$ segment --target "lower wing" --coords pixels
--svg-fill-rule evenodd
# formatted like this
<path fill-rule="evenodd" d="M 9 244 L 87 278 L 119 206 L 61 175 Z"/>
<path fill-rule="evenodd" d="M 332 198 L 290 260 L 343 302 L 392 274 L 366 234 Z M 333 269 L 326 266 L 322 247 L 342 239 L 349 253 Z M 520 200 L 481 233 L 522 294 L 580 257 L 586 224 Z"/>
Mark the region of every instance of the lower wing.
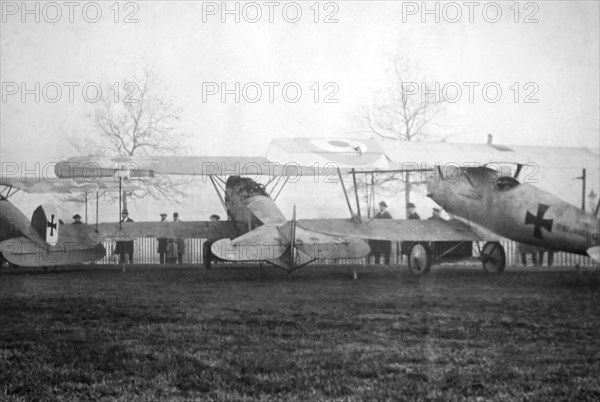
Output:
<path fill-rule="evenodd" d="M 199 221 L 195 222 L 167 222 L 169 223 L 153 222 L 103 223 L 99 224 L 96 231 L 96 225 L 62 225 L 61 239 L 70 239 L 76 241 L 82 239 L 90 239 L 97 242 L 110 240 L 114 241 L 125 240 L 132 240 L 138 238 L 202 238 L 212 240 L 217 240 L 223 238 L 234 238 L 238 236 L 234 223 L 230 221 L 220 221 L 216 222 L 208 221 Z"/>
<path fill-rule="evenodd" d="M 369 239 L 396 241 L 500 241 L 501 237 L 491 232 L 486 233 L 457 220 L 444 221 L 440 220 L 407 220 L 375 219 L 368 222 L 357 223 L 349 219 L 307 219 L 298 221 L 298 227 L 308 230 L 333 235 Z"/>

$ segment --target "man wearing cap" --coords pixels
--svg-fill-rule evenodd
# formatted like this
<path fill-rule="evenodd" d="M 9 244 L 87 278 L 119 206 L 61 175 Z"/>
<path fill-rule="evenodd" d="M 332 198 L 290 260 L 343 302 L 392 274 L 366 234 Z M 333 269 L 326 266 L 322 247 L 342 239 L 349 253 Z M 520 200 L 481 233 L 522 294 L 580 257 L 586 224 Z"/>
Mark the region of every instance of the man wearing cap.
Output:
<path fill-rule="evenodd" d="M 168 239 L 166 238 L 158 238 L 158 248 L 157 252 L 159 253 L 160 264 L 165 264 L 166 262 L 167 245 Z M 161 213 L 160 215 L 161 219 L 160 223 L 167 223 L 166 219 L 167 217 L 167 213 Z"/>
<path fill-rule="evenodd" d="M 407 219 L 414 219 L 419 220 L 421 219 L 417 212 L 416 211 L 416 207 L 414 203 L 410 202 L 407 205 Z"/>
<path fill-rule="evenodd" d="M 432 209 L 432 216 L 427 219 L 430 220 L 439 220 L 443 221 L 446 220 L 442 218 L 441 215 L 441 210 L 438 208 L 436 207 Z"/>
<path fill-rule="evenodd" d="M 119 263 L 123 264 L 126 262 L 125 255 L 128 254 L 128 263 L 133 263 L 134 245 L 134 241 L 133 240 L 129 241 L 117 241 L 116 243 L 115 254 L 119 254 Z M 121 223 L 134 222 L 129 216 L 127 209 L 123 209 L 121 215 Z"/>
<path fill-rule="evenodd" d="M 371 255 L 373 255 L 375 259 L 376 264 L 380 263 L 380 257 L 383 253 L 385 264 L 389 265 L 390 261 L 391 249 L 391 241 L 383 240 L 370 240 L 369 244 L 371 248 Z M 392 219 L 392 217 L 387 210 L 387 204 L 384 200 L 379 203 L 379 212 L 375 215 L 374 219 Z"/>
<path fill-rule="evenodd" d="M 79 214 L 75 214 L 73 217 L 74 222 L 71 224 L 82 224 L 81 217 Z"/>
<path fill-rule="evenodd" d="M 176 241 L 177 249 L 178 263 L 181 264 L 183 263 L 183 256 L 185 249 L 185 243 L 183 238 L 177 238 Z M 173 222 L 182 222 L 179 220 L 179 216 L 178 212 L 174 212 L 173 215 Z"/>
<path fill-rule="evenodd" d="M 406 204 L 407 214 L 407 219 L 412 220 L 420 220 L 420 217 L 416 211 L 416 207 L 414 203 L 410 202 Z M 401 248 L 402 250 L 402 254 L 409 254 L 411 249 L 414 242 L 408 241 L 403 241 L 402 244 Z"/>

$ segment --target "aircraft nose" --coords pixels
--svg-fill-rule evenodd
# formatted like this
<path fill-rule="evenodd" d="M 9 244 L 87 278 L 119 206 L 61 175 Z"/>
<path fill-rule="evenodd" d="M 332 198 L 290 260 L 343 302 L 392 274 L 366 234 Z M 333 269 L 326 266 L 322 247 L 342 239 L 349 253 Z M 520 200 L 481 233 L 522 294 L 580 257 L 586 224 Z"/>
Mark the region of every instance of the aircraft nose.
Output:
<path fill-rule="evenodd" d="M 437 194 L 438 195 L 439 195 L 441 191 L 440 187 L 440 183 L 436 181 L 434 177 L 430 176 L 426 178 L 427 189 L 426 196 L 435 200 Z"/>

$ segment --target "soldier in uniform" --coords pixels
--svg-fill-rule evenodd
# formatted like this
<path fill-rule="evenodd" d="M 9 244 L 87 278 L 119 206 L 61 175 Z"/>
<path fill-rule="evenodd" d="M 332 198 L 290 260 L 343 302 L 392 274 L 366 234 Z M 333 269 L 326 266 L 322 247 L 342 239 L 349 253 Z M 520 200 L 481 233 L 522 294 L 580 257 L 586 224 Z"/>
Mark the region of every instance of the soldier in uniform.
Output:
<path fill-rule="evenodd" d="M 165 264 L 166 262 L 167 245 L 168 239 L 166 238 L 158 238 L 158 248 L 157 252 L 159 253 L 160 264 Z M 161 219 L 160 223 L 166 223 L 167 214 L 165 213 L 161 213 L 160 215 Z"/>
<path fill-rule="evenodd" d="M 75 214 L 73 217 L 74 222 L 71 224 L 82 224 L 81 217 L 79 214 Z"/>

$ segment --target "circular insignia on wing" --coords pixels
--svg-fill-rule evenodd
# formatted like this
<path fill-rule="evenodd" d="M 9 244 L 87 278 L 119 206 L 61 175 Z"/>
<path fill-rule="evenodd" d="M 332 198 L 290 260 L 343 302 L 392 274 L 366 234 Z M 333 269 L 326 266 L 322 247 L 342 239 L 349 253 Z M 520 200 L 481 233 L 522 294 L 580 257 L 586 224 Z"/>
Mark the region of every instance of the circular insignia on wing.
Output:
<path fill-rule="evenodd" d="M 342 140 L 336 139 L 332 140 L 322 139 L 314 139 L 310 141 L 313 145 L 325 151 L 337 153 L 344 152 L 361 154 L 367 151 L 367 145 L 359 141 L 353 140 Z"/>

